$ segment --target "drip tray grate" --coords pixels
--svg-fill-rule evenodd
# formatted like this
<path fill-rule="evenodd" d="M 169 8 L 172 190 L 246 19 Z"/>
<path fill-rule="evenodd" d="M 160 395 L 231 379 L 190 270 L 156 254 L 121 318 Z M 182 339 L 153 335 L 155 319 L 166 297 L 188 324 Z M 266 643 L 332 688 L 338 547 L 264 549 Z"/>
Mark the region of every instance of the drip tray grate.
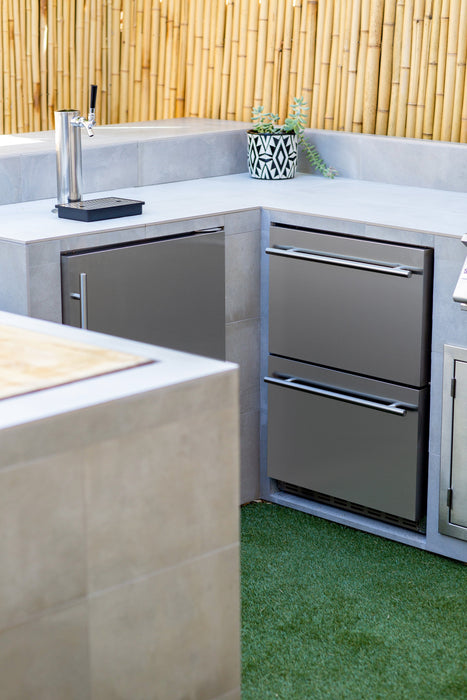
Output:
<path fill-rule="evenodd" d="M 144 201 L 133 200 L 115 197 L 107 197 L 98 199 L 86 200 L 64 204 L 57 204 L 57 209 L 59 218 L 63 218 L 84 221 L 95 221 L 141 214 Z"/>

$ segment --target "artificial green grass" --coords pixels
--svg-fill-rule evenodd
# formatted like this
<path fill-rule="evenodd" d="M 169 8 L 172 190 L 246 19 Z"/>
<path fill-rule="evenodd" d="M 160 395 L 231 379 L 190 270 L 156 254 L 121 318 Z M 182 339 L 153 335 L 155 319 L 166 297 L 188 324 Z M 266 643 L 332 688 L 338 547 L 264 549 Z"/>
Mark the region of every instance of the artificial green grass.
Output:
<path fill-rule="evenodd" d="M 279 698 L 283 700 L 465 700 L 467 696 L 467 567 L 463 564 L 273 504 L 253 503 L 241 508 L 242 658 L 242 700 L 264 700 Z"/>

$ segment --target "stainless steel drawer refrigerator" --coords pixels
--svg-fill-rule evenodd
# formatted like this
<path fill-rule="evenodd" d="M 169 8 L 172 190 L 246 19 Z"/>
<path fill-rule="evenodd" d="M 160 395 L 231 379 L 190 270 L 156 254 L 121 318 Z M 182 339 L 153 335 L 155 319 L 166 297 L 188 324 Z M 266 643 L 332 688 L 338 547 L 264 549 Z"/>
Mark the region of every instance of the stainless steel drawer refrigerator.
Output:
<path fill-rule="evenodd" d="M 426 508 L 426 487 L 433 253 L 432 249 L 273 225 L 270 232 L 269 262 L 269 371 L 265 380 L 268 386 L 268 476 L 276 480 L 278 489 L 412 529 L 418 529 Z"/>
<path fill-rule="evenodd" d="M 225 360 L 225 234 L 223 228 L 213 228 L 174 236 L 63 253 L 61 258 L 63 323 L 166 347 Z"/>

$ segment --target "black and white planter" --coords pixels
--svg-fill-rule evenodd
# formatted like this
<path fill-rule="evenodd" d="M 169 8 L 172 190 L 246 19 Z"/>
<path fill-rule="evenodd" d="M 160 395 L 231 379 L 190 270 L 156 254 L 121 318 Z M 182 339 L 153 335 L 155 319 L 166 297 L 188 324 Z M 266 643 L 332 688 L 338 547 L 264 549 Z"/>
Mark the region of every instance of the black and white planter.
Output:
<path fill-rule="evenodd" d="M 248 143 L 248 166 L 251 177 L 259 179 L 274 180 L 289 179 L 295 176 L 297 163 L 298 143 L 296 133 L 258 133 L 250 129 L 247 133 Z"/>

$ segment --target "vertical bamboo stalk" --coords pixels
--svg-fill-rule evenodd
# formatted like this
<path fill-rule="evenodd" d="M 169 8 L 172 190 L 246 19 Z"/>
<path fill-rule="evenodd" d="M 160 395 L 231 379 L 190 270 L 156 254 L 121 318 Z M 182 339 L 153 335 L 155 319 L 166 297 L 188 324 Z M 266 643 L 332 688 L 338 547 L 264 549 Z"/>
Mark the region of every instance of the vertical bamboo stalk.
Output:
<path fill-rule="evenodd" d="M 63 0 L 57 0 L 56 35 L 56 60 L 55 64 L 57 92 L 57 102 L 56 107 L 57 109 L 64 108 L 66 104 L 63 99 L 64 91 L 64 47 L 66 51 L 66 44 L 67 42 L 63 35 L 64 33 Z"/>
<path fill-rule="evenodd" d="M 165 76 L 166 54 L 167 34 L 168 4 L 167 0 L 161 0 L 161 7 L 159 23 L 159 40 L 158 63 L 157 93 L 156 114 L 156 118 L 159 119 L 163 118 L 164 114 L 164 82 Z"/>
<path fill-rule="evenodd" d="M 164 65 L 162 89 L 163 101 L 163 107 L 161 116 L 166 119 L 169 115 L 170 89 L 170 80 L 172 63 L 174 59 L 174 16 L 173 12 L 174 8 L 173 3 L 167 3 L 166 28 L 165 50 L 163 58 Z"/>
<path fill-rule="evenodd" d="M 460 140 L 461 143 L 467 143 L 467 72 L 466 74 L 466 80 L 464 86 L 464 93 L 462 111 L 461 121 Z"/>
<path fill-rule="evenodd" d="M 201 117 L 205 117 L 206 113 L 206 105 L 208 86 L 209 54 L 210 44 L 211 12 L 211 0 L 205 0 L 202 22 L 201 39 L 200 74 L 198 105 L 197 116 Z"/>
<path fill-rule="evenodd" d="M 47 123 L 47 92 L 48 88 L 47 73 L 47 0 L 40 0 L 40 44 L 39 48 L 40 54 L 40 110 L 41 120 L 40 129 L 44 130 L 48 128 Z"/>
<path fill-rule="evenodd" d="M 460 141 L 463 102 L 466 71 L 467 39 L 467 3 L 462 1 L 460 10 L 458 43 L 454 92 L 453 113 L 451 129 L 450 141 L 455 142 Z"/>
<path fill-rule="evenodd" d="M 227 119 L 232 119 L 233 121 L 236 117 L 235 113 L 238 70 L 237 72 L 238 60 L 239 37 L 240 17 L 240 4 L 239 0 L 234 0 L 233 7 L 232 32 L 231 37 L 230 71 L 229 89 L 227 103 Z"/>
<path fill-rule="evenodd" d="M 364 133 L 374 133 L 376 125 L 376 117 L 378 94 L 379 73 L 380 61 L 382 26 L 384 6 L 384 0 L 371 0 L 367 56 L 365 68 L 365 78 L 364 101 L 363 122 L 362 129 Z"/>
<path fill-rule="evenodd" d="M 350 39 L 350 46 L 347 76 L 347 89 L 344 124 L 344 131 L 352 131 L 353 113 L 355 100 L 356 84 L 358 61 L 358 40 L 360 28 L 361 5 L 360 0 L 353 0 L 352 9 Z"/>
<path fill-rule="evenodd" d="M 440 30 L 441 0 L 434 0 L 432 17 L 433 17 L 430 40 L 427 74 L 425 102 L 425 107 L 423 115 L 423 126 L 422 137 L 430 140 L 433 136 L 433 127 L 435 106 L 436 86 L 436 81 L 438 62 L 438 57 Z"/>
<path fill-rule="evenodd" d="M 300 22 L 302 6 L 304 0 L 298 0 L 293 3 L 293 16 L 292 39 L 292 45 L 290 65 L 289 76 L 289 90 L 288 103 L 290 104 L 292 98 L 298 95 L 297 90 L 298 65 L 300 42 Z M 259 66 L 257 62 L 257 72 L 259 68 Z"/>
<path fill-rule="evenodd" d="M 47 97 L 48 124 L 49 128 L 53 128 L 54 122 L 54 113 L 57 103 L 56 63 L 57 48 L 56 37 L 56 0 L 48 0 L 48 31 L 47 36 L 48 40 L 47 55 L 48 83 L 49 87 Z"/>
<path fill-rule="evenodd" d="M 136 113 L 139 112 L 139 104 L 137 108 L 135 101 L 135 79 L 136 43 L 136 15 L 137 3 L 140 0 L 131 0 L 131 7 L 130 38 L 129 64 L 128 75 L 128 116 L 127 121 L 132 122 L 136 120 Z"/>
<path fill-rule="evenodd" d="M 454 94 L 456 71 L 457 45 L 458 41 L 459 29 L 460 0 L 451 0 L 450 9 L 446 65 L 446 73 L 444 91 L 444 99 L 441 129 L 441 140 L 448 141 L 451 135 L 451 128 L 453 112 Z"/>
<path fill-rule="evenodd" d="M 250 119 L 254 100 L 256 65 L 257 44 L 258 34 L 258 26 L 259 4 L 256 2 L 250 2 L 248 7 L 247 32 L 246 55 L 246 69 L 245 82 L 243 94 L 243 110 L 242 119 L 246 121 Z"/>
<path fill-rule="evenodd" d="M 313 86 L 315 66 L 317 62 L 317 56 L 314 50 L 317 28 L 317 20 L 318 4 L 316 0 L 307 0 L 306 29 L 306 35 L 308 38 L 310 46 L 310 50 L 305 51 L 305 58 L 302 83 L 301 95 L 305 96 L 309 109 L 314 96 L 313 92 L 314 86 Z M 309 110 L 308 114 L 308 125 L 311 125 L 311 115 Z"/>
<path fill-rule="evenodd" d="M 70 108 L 70 67 L 71 57 L 70 34 L 70 24 L 71 20 L 70 15 L 70 3 L 65 1 L 63 4 L 62 25 L 62 40 L 63 44 L 61 48 L 63 73 L 61 98 L 64 108 Z M 74 16 L 73 18 L 73 27 L 74 25 Z"/>
<path fill-rule="evenodd" d="M 151 45 L 150 68 L 149 101 L 151 118 L 155 120 L 157 113 L 157 89 L 159 65 L 158 65 L 160 34 L 160 2 L 157 1 L 152 3 L 151 22 Z"/>
<path fill-rule="evenodd" d="M 416 116 L 414 137 L 421 138 L 423 134 L 423 124 L 425 107 L 429 60 L 429 51 L 432 31 L 433 13 L 433 0 L 428 0 L 425 6 L 423 25 L 423 35 L 421 52 L 420 69 L 418 85 Z"/>
<path fill-rule="evenodd" d="M 180 39 L 180 24 L 181 18 L 180 13 L 181 11 L 180 2 L 176 2 L 174 10 L 173 25 L 173 52 L 168 83 L 169 89 L 168 91 L 167 116 L 172 119 L 175 115 L 175 111 L 177 87 L 177 81 Z"/>
<path fill-rule="evenodd" d="M 256 62 L 255 81 L 253 103 L 257 106 L 262 104 L 263 96 L 264 73 L 265 65 L 266 48 L 268 25 L 268 0 L 262 0 L 259 7 L 258 28 L 256 54 Z M 226 52 L 227 50 L 227 40 L 226 42 Z"/>
<path fill-rule="evenodd" d="M 392 61 L 391 84 L 390 98 L 387 131 L 387 135 L 395 135 L 396 130 L 397 110 L 399 92 L 400 78 L 400 66 L 402 47 L 402 42 L 403 24 L 405 5 L 405 0 L 396 0 L 396 7 L 395 22 L 393 44 Z"/>
<path fill-rule="evenodd" d="M 119 97 L 119 109 L 118 122 L 123 123 L 128 122 L 129 110 L 128 101 L 129 91 L 128 87 L 129 79 L 129 61 L 131 33 L 131 0 L 123 0 L 122 5 L 122 15 L 121 54 L 119 72 L 119 82 L 120 86 Z"/>
<path fill-rule="evenodd" d="M 214 64 L 216 49 L 216 33 L 218 9 L 217 10 L 218 0 L 210 0 L 210 13 L 209 36 L 207 75 L 207 85 L 205 101 L 205 116 L 210 117 L 212 116 L 212 103 L 214 79 Z"/>
<path fill-rule="evenodd" d="M 151 0 L 144 0 L 143 4 L 142 15 L 139 19 L 142 24 L 140 41 L 142 41 L 141 52 L 141 74 L 140 119 L 144 121 L 149 120 L 149 92 L 150 72 L 151 30 Z"/>
<path fill-rule="evenodd" d="M 240 18 L 239 37 L 238 48 L 237 71 L 237 85 L 235 105 L 235 119 L 241 120 L 243 116 L 244 92 L 246 65 L 247 34 L 248 28 L 248 10 L 249 0 L 239 0 L 240 4 Z"/>
<path fill-rule="evenodd" d="M 110 123 L 115 123 L 119 120 L 120 86 L 120 62 L 121 40 L 120 22 L 121 4 L 121 0 L 112 2 L 110 36 L 109 35 L 110 47 Z"/>
<path fill-rule="evenodd" d="M 143 0 L 137 0 L 136 5 L 134 43 L 134 55 L 133 90 L 133 112 L 132 121 L 140 121 L 141 117 L 142 97 L 142 77 L 143 45 L 143 32 L 144 18 L 143 16 L 144 4 Z"/>
<path fill-rule="evenodd" d="M 192 87 L 190 107 L 190 116 L 198 116 L 199 104 L 199 95 L 201 78 L 200 73 L 201 69 L 203 45 L 203 29 L 204 7 L 204 0 L 196 0 L 196 11 L 194 22 L 194 36 L 193 59 L 193 66 Z M 192 0 L 194 5 L 195 0 Z"/>
<path fill-rule="evenodd" d="M 318 119 L 321 90 L 321 60 L 323 53 L 323 46 L 327 2 L 319 2 L 317 9 L 317 23 L 316 28 L 315 43 L 314 47 L 307 46 L 306 52 L 314 50 L 315 59 L 314 66 L 313 93 L 311 109 L 311 126 L 318 129 Z M 305 23 L 301 25 L 307 28 L 307 16 L 301 19 Z M 305 31 L 305 37 L 303 37 L 303 30 L 300 36 L 306 39 L 306 29 Z"/>
<path fill-rule="evenodd" d="M 218 0 L 217 5 L 215 36 L 215 51 L 213 60 L 214 66 L 213 82 L 211 102 L 211 114 L 212 118 L 219 118 L 221 109 L 220 99 L 221 99 L 222 72 L 224 48 L 224 27 L 226 8 L 225 0 Z"/>
<path fill-rule="evenodd" d="M 358 58 L 356 82 L 355 100 L 353 114 L 352 131 L 361 132 L 363 128 L 364 94 L 365 90 L 366 60 L 368 49 L 370 18 L 370 9 L 371 7 L 370 0 L 362 0 L 360 32 L 360 44 Z"/>
<path fill-rule="evenodd" d="M 269 0 L 268 15 L 268 25 L 266 43 L 266 49 L 264 67 L 263 92 L 261 102 L 266 111 L 273 111 L 274 105 L 272 99 L 274 67 L 274 57 L 275 41 L 277 17 L 277 0 Z"/>
<path fill-rule="evenodd" d="M 84 7 L 83 34 L 84 38 L 83 59 L 83 78 L 82 91 L 80 103 L 80 110 L 83 115 L 87 113 L 89 95 L 90 75 L 90 46 L 91 34 L 89 30 L 91 10 L 90 0 L 86 0 Z"/>
<path fill-rule="evenodd" d="M 325 11 L 323 37 L 322 51 L 321 55 L 317 54 L 317 58 L 320 58 L 320 87 L 318 101 L 317 128 L 321 129 L 325 128 L 325 116 L 328 86 L 332 41 L 332 35 L 334 2 L 327 2 L 325 5 Z"/>
<path fill-rule="evenodd" d="M 336 91 L 333 128 L 335 130 L 343 130 L 347 84 L 342 77 L 347 75 L 349 54 L 349 47 L 352 5 L 352 0 L 348 2 L 344 2 L 341 13 L 339 32 L 339 40 L 337 62 Z"/>
<path fill-rule="evenodd" d="M 88 76 L 85 94 L 86 98 L 84 102 L 86 113 L 88 109 L 89 97 L 89 87 L 91 83 L 96 85 L 96 77 L 97 55 L 98 48 L 97 43 L 98 32 L 97 25 L 98 13 L 96 5 L 96 0 L 88 0 L 89 11 L 88 22 L 89 46 L 89 61 Z M 102 0 L 99 0 L 98 4 L 101 7 Z"/>
<path fill-rule="evenodd" d="M 13 0 L 13 39 L 12 44 L 14 60 L 14 81 L 15 91 L 14 91 L 16 106 L 16 130 L 21 134 L 24 130 L 24 123 L 23 106 L 24 108 L 23 91 L 22 60 L 22 54 L 23 48 L 22 44 L 20 14 L 19 0 Z"/>
<path fill-rule="evenodd" d="M 23 64 L 22 73 L 26 76 L 27 86 L 27 90 L 23 97 L 25 104 L 24 112 L 25 116 L 25 130 L 28 132 L 34 130 L 33 109 L 33 90 L 32 67 L 32 9 L 30 0 L 26 0 L 23 10 L 25 14 L 25 18 L 23 33 L 23 44 L 24 48 L 23 55 Z"/>
<path fill-rule="evenodd" d="M 189 7 L 187 35 L 187 46 L 186 69 L 186 79 L 185 102 L 184 115 L 189 117 L 191 108 L 192 87 L 193 83 L 194 67 L 195 34 L 196 12 L 196 4 L 195 0 L 189 0 Z"/>
<path fill-rule="evenodd" d="M 396 0 L 386 0 L 384 8 L 384 12 L 382 36 L 381 49 L 381 60 L 378 93 L 378 102 L 375 133 L 383 135 L 387 133 L 388 125 L 389 109 L 391 88 L 392 62 L 394 43 L 394 37 L 396 10 Z"/>
<path fill-rule="evenodd" d="M 231 53 L 232 42 L 233 20 L 233 3 L 227 0 L 225 22 L 225 29 L 224 50 L 222 66 L 221 87 L 220 112 L 220 119 L 228 119 L 228 99 L 230 88 L 230 75 Z"/>
<path fill-rule="evenodd" d="M 2 3 L 2 24 L 1 28 L 2 32 L 2 82 L 3 88 L 2 92 L 3 98 L 3 128 L 5 133 L 11 133 L 11 113 L 10 108 L 11 100 L 9 80 L 10 69 L 9 54 L 8 27 L 8 9 L 4 3 Z"/>
<path fill-rule="evenodd" d="M 424 0 L 415 0 L 414 11 L 412 23 L 412 40 L 410 64 L 410 72 L 406 121 L 405 136 L 410 137 L 414 137 L 415 131 L 417 104 L 418 88 L 420 76 L 420 68 L 423 32 L 423 12 Z"/>
<path fill-rule="evenodd" d="M 83 74 L 84 62 L 84 0 L 77 0 L 76 7 L 76 81 L 74 86 L 74 101 L 75 99 L 74 109 L 81 109 L 81 102 L 83 91 L 84 78 Z"/>
<path fill-rule="evenodd" d="M 285 7 L 283 32 L 282 47 L 281 70 L 279 80 L 279 94 L 278 98 L 279 112 L 283 120 L 288 113 L 289 101 L 289 90 L 290 68 L 292 45 L 293 13 L 293 2 L 287 1 Z"/>
<path fill-rule="evenodd" d="M 4 54 L 3 47 L 4 49 L 3 36 L 3 15 L 4 11 L 2 2 L 0 4 L 0 133 L 7 133 L 5 130 L 4 118 L 5 108 L 5 99 L 3 81 L 3 68 Z"/>
<path fill-rule="evenodd" d="M 406 128 L 407 105 L 409 88 L 410 74 L 411 44 L 412 34 L 413 0 L 406 0 L 404 12 L 404 21 L 402 35 L 402 43 L 399 88 L 396 123 L 396 136 L 404 136 Z"/>
<path fill-rule="evenodd" d="M 449 22 L 449 0 L 443 0 L 442 5 L 440 23 L 440 33 L 438 49 L 438 67 L 436 85 L 435 107 L 433 123 L 433 139 L 437 140 L 441 140 L 441 127 L 443 111 L 444 97 L 444 89 L 446 69 L 447 49 Z"/>
<path fill-rule="evenodd" d="M 186 74 L 187 53 L 188 41 L 188 6 L 189 0 L 182 0 L 180 28 L 180 43 L 179 62 L 177 76 L 177 88 L 175 114 L 176 117 L 182 117 L 185 109 L 185 102 L 186 82 L 185 78 Z"/>
<path fill-rule="evenodd" d="M 324 129 L 332 129 L 334 126 L 335 108 L 337 89 L 338 55 L 340 40 L 340 35 L 341 15 L 343 11 L 340 0 L 335 0 L 331 38 L 331 46 L 328 75 L 327 84 L 327 91 L 324 116 Z"/>

